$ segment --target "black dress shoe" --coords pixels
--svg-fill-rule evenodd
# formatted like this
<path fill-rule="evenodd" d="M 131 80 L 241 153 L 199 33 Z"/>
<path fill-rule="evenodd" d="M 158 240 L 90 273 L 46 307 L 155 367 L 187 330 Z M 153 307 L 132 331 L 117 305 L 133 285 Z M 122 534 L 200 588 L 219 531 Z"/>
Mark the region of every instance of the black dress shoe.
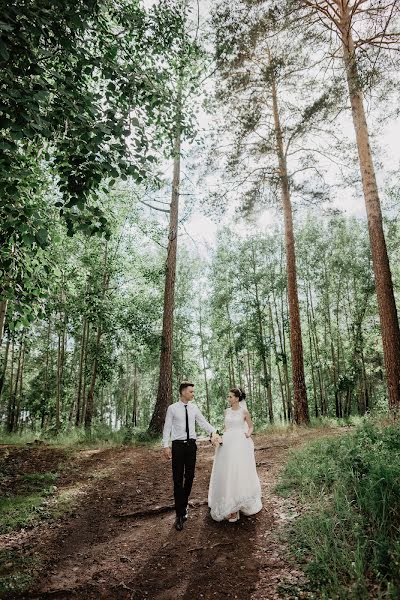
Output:
<path fill-rule="evenodd" d="M 183 518 L 182 516 L 178 516 L 176 519 L 175 524 L 175 528 L 177 531 L 181 531 L 183 528 Z"/>

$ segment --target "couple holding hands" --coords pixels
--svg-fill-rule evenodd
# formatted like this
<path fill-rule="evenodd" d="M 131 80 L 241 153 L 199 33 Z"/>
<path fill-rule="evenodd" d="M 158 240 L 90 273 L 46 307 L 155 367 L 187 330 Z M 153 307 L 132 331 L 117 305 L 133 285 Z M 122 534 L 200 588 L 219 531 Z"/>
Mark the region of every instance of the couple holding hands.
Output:
<path fill-rule="evenodd" d="M 206 420 L 197 406 L 189 403 L 194 399 L 194 384 L 184 381 L 179 387 L 180 401 L 168 406 L 163 432 L 163 443 L 165 456 L 172 461 L 172 467 L 176 516 L 175 527 L 180 532 L 189 515 L 187 507 L 195 472 L 197 449 L 195 423 L 211 435 L 211 440 L 216 449 L 209 485 L 208 500 L 212 518 L 216 521 L 228 520 L 233 523 L 239 520 L 241 511 L 244 515 L 254 515 L 262 509 L 260 483 L 256 469 L 253 441 L 251 437 L 253 430 L 253 424 L 245 402 L 245 394 L 241 388 L 231 388 L 228 395 L 229 407 L 225 412 L 223 436 L 220 436 L 213 426 Z M 169 444 L 172 438 L 172 450 Z"/>

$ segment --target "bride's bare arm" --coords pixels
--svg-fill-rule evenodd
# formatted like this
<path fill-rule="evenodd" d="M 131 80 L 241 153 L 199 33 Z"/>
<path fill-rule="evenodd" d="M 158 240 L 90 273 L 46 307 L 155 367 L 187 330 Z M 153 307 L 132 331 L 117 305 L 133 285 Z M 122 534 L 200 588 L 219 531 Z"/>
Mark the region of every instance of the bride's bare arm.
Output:
<path fill-rule="evenodd" d="M 246 410 L 244 414 L 244 417 L 246 422 L 248 426 L 248 431 L 245 435 L 249 438 L 252 435 L 254 428 L 249 412 Z"/>

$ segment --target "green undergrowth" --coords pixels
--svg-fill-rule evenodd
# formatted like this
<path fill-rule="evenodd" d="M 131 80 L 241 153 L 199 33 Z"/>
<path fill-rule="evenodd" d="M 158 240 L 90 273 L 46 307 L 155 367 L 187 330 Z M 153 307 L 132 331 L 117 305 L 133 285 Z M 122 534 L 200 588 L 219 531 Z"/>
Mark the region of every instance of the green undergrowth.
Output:
<path fill-rule="evenodd" d="M 366 419 L 360 426 L 338 438 L 325 438 L 311 443 L 299 451 L 293 451 L 281 475 L 276 491 L 284 496 L 294 495 L 305 508 L 304 514 L 293 522 L 288 534 L 289 540 L 298 560 L 304 563 L 304 570 L 315 598 L 352 600 L 381 599 L 398 599 L 400 595 L 400 423 L 385 426 Z"/>
<path fill-rule="evenodd" d="M 364 421 L 362 417 L 356 415 L 352 415 L 352 416 L 340 418 L 332 417 L 311 417 L 311 422 L 310 426 L 314 429 L 324 429 L 346 427 L 354 427 L 362 424 Z"/>
<path fill-rule="evenodd" d="M 0 497 L 0 533 L 5 533 L 35 525 L 41 519 L 51 516 L 45 506 L 45 500 L 54 494 L 56 488 L 54 484 L 57 480 L 59 474 L 50 472 L 37 473 L 25 474 L 21 476 L 21 480 L 24 486 L 24 493 L 8 495 L 4 495 Z"/>
<path fill-rule="evenodd" d="M 42 444 L 51 445 L 59 447 L 95 447 L 99 448 L 118 447 L 125 445 L 156 445 L 160 443 L 160 438 L 155 438 L 149 435 L 146 430 L 128 425 L 123 427 L 117 431 L 105 425 L 98 425 L 87 431 L 83 428 L 75 428 L 63 431 L 57 433 L 54 429 L 41 431 L 36 433 L 9 434 L 3 433 L 0 439 L 0 443 L 12 445 L 24 445 L 29 444 L 33 446 L 38 446 Z"/>
<path fill-rule="evenodd" d="M 0 430 L 0 443 L 6 445 L 24 445 L 29 443 L 33 443 L 36 438 L 38 438 L 38 434 L 31 431 L 27 431 L 12 433 L 8 433 Z"/>
<path fill-rule="evenodd" d="M 2 550 L 0 553 L 0 598 L 12 598 L 16 594 L 20 595 L 27 591 L 31 586 L 35 578 L 33 573 L 40 567 L 40 559 L 36 556 L 27 556 L 16 550 Z"/>
<path fill-rule="evenodd" d="M 141 445 L 160 445 L 160 438 L 149 435 L 147 429 L 135 427 L 131 424 L 126 425 L 116 431 L 104 424 L 94 425 L 89 432 L 82 427 L 67 428 L 58 432 L 53 428 L 34 432 L 30 431 L 8 434 L 3 432 L 0 437 L 0 443 L 12 445 L 24 445 L 28 444 L 33 446 L 43 444 L 65 447 L 97 447 L 102 448 L 130 445 L 136 446 Z M 360 421 L 360 417 L 351 417 L 344 419 L 322 417 L 311 419 L 310 427 L 314 429 L 327 429 L 335 427 L 344 427 L 357 425 Z M 277 421 L 273 424 L 256 424 L 255 431 L 262 433 L 271 433 L 282 434 L 291 432 L 296 426 Z"/>
<path fill-rule="evenodd" d="M 337 428 L 343 428 L 354 427 L 362 423 L 362 418 L 357 416 L 351 416 L 346 418 L 324 417 L 311 417 L 310 422 L 306 429 L 321 430 L 327 430 Z M 272 424 L 255 424 L 255 433 L 286 434 L 298 430 L 298 426 L 293 423 L 288 423 L 277 421 Z M 300 426 L 301 430 L 305 430 L 303 426 Z"/>

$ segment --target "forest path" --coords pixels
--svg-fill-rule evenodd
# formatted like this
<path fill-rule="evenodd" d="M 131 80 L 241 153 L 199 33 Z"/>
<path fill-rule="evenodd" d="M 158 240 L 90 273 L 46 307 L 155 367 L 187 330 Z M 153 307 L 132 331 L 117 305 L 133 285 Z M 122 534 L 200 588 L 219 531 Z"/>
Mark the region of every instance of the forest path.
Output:
<path fill-rule="evenodd" d="M 259 434 L 255 436 L 256 457 L 263 493 L 263 509 L 259 514 L 248 518 L 244 517 L 237 523 L 215 523 L 210 517 L 206 502 L 208 485 L 214 451 L 208 442 L 200 442 L 189 518 L 182 532 L 174 530 L 174 511 L 142 517 L 122 516 L 145 509 L 173 503 L 171 465 L 158 449 L 128 447 L 79 451 L 60 482 L 58 493 L 75 498 L 75 509 L 60 518 L 17 533 L 0 536 L 0 548 L 18 548 L 28 555 L 35 553 L 41 557 L 40 576 L 33 590 L 23 593 L 23 598 L 36 599 L 48 598 L 63 599 L 77 598 L 81 600 L 105 598 L 119 600 L 217 600 L 221 599 L 266 600 L 281 598 L 278 589 L 280 582 L 296 582 L 303 576 L 290 560 L 288 552 L 277 534 L 296 513 L 296 507 L 290 502 L 273 494 L 278 472 L 285 462 L 289 450 L 313 439 L 344 433 L 342 428 L 326 430 L 306 429 L 283 434 Z M 40 448 L 42 454 L 53 450 Z"/>

